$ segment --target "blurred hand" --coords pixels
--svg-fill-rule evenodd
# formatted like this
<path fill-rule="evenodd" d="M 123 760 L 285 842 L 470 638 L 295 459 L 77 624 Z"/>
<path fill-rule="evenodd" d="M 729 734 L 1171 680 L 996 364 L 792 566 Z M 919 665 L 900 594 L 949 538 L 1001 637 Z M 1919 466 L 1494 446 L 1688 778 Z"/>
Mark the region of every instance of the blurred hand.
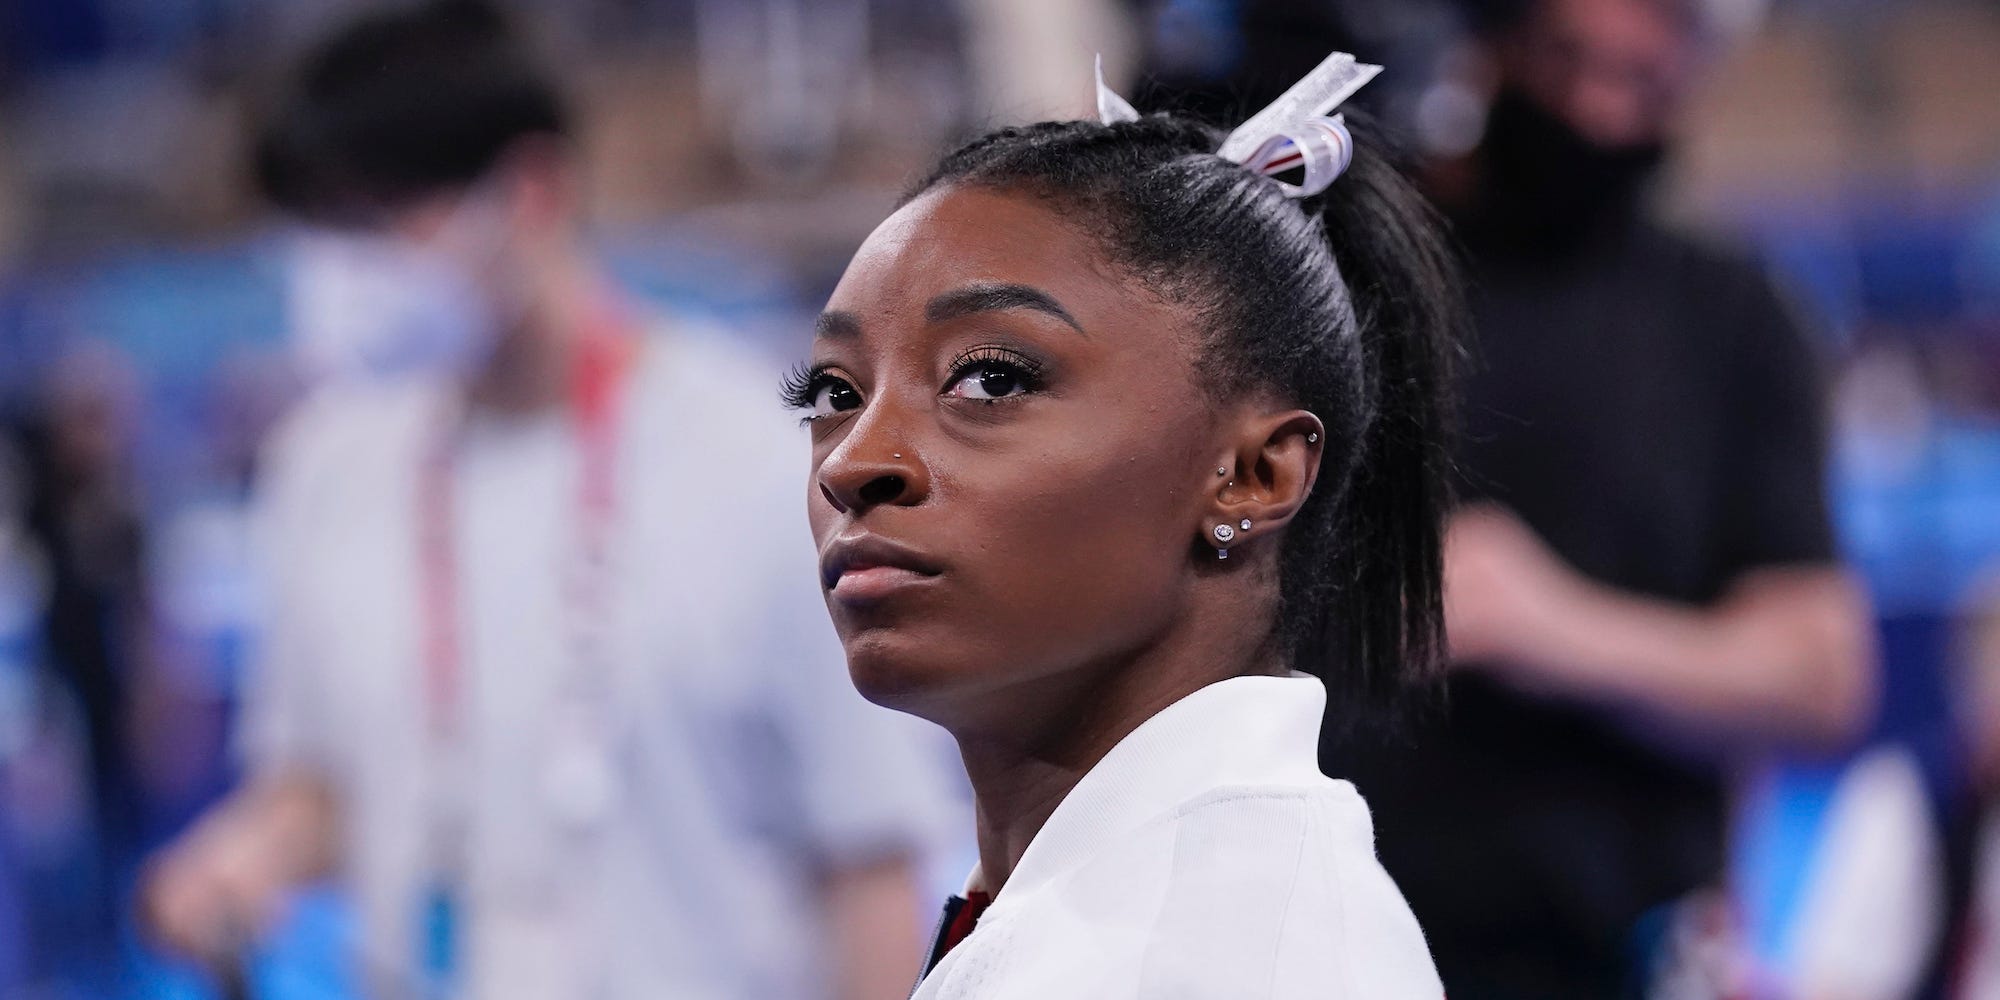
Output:
<path fill-rule="evenodd" d="M 1846 605 L 1834 600 L 1801 601 L 1801 594 L 1835 595 L 1845 583 L 1841 578 L 1810 570 L 1777 567 L 1750 571 L 1736 578 L 1713 607 L 1716 625 L 1724 639 L 1742 654 L 1764 662 L 1781 661 L 1801 630 L 1828 631 L 1852 631 Z"/>
<path fill-rule="evenodd" d="M 1704 606 L 1659 599 L 1599 584 L 1567 564 L 1515 515 L 1494 506 L 1471 506 L 1452 517 L 1446 533 L 1444 597 L 1451 657 L 1455 663 L 1476 666 L 1519 688 L 1607 703 L 1704 739 L 1728 737 L 1732 744 L 1836 745 L 1852 736 L 1871 714 L 1876 680 L 1867 603 L 1858 585 L 1835 565 L 1768 566 L 1740 574 L 1720 601 Z"/>
<path fill-rule="evenodd" d="M 1448 521 L 1445 551 L 1444 597 L 1450 656 L 1454 662 L 1476 662 L 1498 666 L 1534 663 L 1542 645 L 1561 632 L 1588 581 L 1560 559 L 1519 517 L 1497 505 L 1479 504 L 1463 508 Z"/>
<path fill-rule="evenodd" d="M 234 960 L 271 920 L 285 884 L 258 835 L 236 817 L 220 818 L 201 827 L 157 856 L 145 873 L 140 891 L 141 917 L 167 948 L 210 967 L 220 967 Z"/>
<path fill-rule="evenodd" d="M 924 919 L 917 902 L 922 894 L 920 874 L 907 856 L 895 856 L 868 863 L 845 866 L 828 872 L 821 893 L 831 959 L 836 971 L 834 997 L 844 1000 L 887 1000 L 906 995 L 919 974 L 920 947 L 927 947 Z"/>
<path fill-rule="evenodd" d="M 140 920 L 167 948 L 219 971 L 239 961 L 248 945 L 272 926 L 288 891 L 322 869 L 333 823 L 328 800 L 315 783 L 292 781 L 246 789 L 226 800 L 185 835 L 153 858 L 143 874 L 139 890 Z"/>
<path fill-rule="evenodd" d="M 1844 570 L 1819 566 L 1771 566 L 1743 573 L 1734 580 L 1707 617 L 1714 625 L 1713 645 L 1727 651 L 1719 656 L 1725 668 L 1764 675 L 1760 711 L 1767 715 L 1761 726 L 1772 731 L 1788 726 L 1794 747 L 1810 751 L 1840 748 L 1861 734 L 1876 714 L 1879 679 L 1872 613 L 1862 586 Z"/>

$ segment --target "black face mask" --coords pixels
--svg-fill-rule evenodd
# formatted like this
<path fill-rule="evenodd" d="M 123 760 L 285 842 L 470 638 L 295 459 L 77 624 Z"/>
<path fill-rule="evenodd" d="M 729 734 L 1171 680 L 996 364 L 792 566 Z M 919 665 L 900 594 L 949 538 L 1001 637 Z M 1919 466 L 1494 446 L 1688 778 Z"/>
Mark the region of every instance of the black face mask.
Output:
<path fill-rule="evenodd" d="M 1469 234 L 1513 250 L 1562 254 L 1578 249 L 1589 236 L 1623 225 L 1637 216 L 1646 185 L 1664 161 L 1666 148 L 1658 143 L 1609 148 L 1592 143 L 1564 121 L 1521 93 L 1504 88 L 1492 106 L 1481 148 L 1481 182 L 1467 221 Z"/>

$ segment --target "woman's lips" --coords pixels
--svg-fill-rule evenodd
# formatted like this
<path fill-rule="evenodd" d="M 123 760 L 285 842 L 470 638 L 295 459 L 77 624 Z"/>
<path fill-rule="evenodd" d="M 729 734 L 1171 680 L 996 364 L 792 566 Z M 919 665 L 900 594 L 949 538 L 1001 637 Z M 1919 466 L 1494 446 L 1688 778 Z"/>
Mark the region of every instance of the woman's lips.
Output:
<path fill-rule="evenodd" d="M 935 562 L 910 547 L 873 535 L 851 535 L 837 538 L 823 550 L 821 560 L 822 585 L 840 602 L 852 604 L 873 603 L 907 588 L 924 585 L 938 577 L 942 570 Z"/>
<path fill-rule="evenodd" d="M 831 591 L 835 598 L 845 603 L 871 603 L 882 600 L 902 589 L 927 583 L 937 578 L 904 567 L 886 566 L 849 568 L 839 576 Z"/>

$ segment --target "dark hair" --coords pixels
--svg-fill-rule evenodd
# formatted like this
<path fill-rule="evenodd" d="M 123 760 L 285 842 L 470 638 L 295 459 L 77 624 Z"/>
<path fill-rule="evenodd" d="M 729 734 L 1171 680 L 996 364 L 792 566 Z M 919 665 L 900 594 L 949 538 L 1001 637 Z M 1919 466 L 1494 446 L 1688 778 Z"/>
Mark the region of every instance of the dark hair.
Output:
<path fill-rule="evenodd" d="M 293 86 L 270 115 L 255 144 L 255 175 L 265 195 L 281 208 L 311 217 L 336 218 L 392 210 L 424 196 L 469 184 L 493 167 L 515 140 L 532 135 L 567 135 L 570 119 L 562 99 L 492 7 L 477 0 L 440 0 L 414 8 L 374 14 L 352 23 L 307 57 Z"/>
<path fill-rule="evenodd" d="M 1456 263 L 1435 213 L 1384 154 L 1381 139 L 1365 118 L 1349 113 L 1358 151 L 1350 169 L 1319 197 L 1291 200 L 1270 180 L 1214 155 L 1222 134 L 1190 119 L 1158 114 L 1127 123 L 1059 122 L 1001 129 L 951 152 L 905 199 L 944 185 L 974 185 L 1017 191 L 1059 205 L 1102 241 L 1107 257 L 1154 291 L 1195 310 L 1210 338 L 1200 356 L 1208 387 L 1219 399 L 1268 390 L 1321 418 L 1328 432 L 1319 482 L 1286 533 L 1280 568 L 1280 614 L 1275 637 L 1293 664 L 1370 703 L 1388 700 L 1414 678 L 1430 676 L 1442 652 L 1441 523 L 1447 504 L 1451 383 L 1463 311 Z"/>

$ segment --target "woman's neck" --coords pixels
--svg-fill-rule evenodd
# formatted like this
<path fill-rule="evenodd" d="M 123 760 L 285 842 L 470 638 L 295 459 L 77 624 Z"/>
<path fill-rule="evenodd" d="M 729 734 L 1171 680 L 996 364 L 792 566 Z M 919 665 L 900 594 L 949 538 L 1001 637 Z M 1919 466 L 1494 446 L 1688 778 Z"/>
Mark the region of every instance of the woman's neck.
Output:
<path fill-rule="evenodd" d="M 1031 842 L 1067 795 L 1116 745 L 1154 715 L 1209 684 L 1234 676 L 1284 672 L 1277 657 L 1268 652 L 1262 638 L 1232 629 L 1206 629 L 1192 619 L 1212 617 L 1190 615 L 1161 644 L 1111 663 L 1076 669 L 1034 683 L 1004 700 L 1026 710 L 1008 714 L 1003 731 L 954 731 L 975 799 L 981 890 L 996 894 L 1015 870 Z"/>

